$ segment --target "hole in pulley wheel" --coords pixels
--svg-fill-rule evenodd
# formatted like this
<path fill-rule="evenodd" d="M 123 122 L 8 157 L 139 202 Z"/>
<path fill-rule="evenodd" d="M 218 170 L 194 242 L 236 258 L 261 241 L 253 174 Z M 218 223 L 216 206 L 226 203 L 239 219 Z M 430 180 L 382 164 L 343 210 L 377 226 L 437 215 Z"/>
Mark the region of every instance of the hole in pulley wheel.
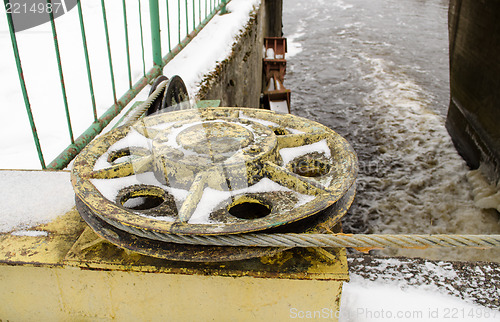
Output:
<path fill-rule="evenodd" d="M 158 207 L 164 203 L 166 199 L 166 195 L 165 191 L 160 188 L 152 186 L 140 185 L 134 185 L 123 189 L 119 192 L 118 199 L 119 203 L 124 207 L 133 210 L 148 210 L 153 209 Z"/>
<path fill-rule="evenodd" d="M 134 196 L 136 197 L 131 197 L 124 202 L 123 206 L 129 209 L 136 210 L 146 210 L 150 209 L 155 208 L 162 204 L 164 200 L 163 199 L 156 196 Z"/>
<path fill-rule="evenodd" d="M 255 200 L 251 198 L 244 198 L 244 200 L 237 201 L 229 207 L 228 212 L 233 216 L 237 218 L 250 220 L 255 219 L 262 218 L 268 216 L 271 212 L 270 207 L 262 203 L 258 200 Z"/>
<path fill-rule="evenodd" d="M 139 147 L 127 147 L 125 148 L 124 148 L 113 151 L 110 152 L 107 159 L 107 162 L 111 164 L 116 164 L 124 162 L 129 162 L 141 156 L 148 154 L 148 153 L 147 149 Z"/>

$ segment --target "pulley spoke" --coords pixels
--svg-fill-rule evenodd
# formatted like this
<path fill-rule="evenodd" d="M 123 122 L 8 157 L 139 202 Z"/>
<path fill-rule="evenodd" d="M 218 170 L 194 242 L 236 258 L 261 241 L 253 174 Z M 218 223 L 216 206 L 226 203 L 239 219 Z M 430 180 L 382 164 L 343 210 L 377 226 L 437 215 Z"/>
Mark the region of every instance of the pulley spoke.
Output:
<path fill-rule="evenodd" d="M 316 196 L 322 194 L 329 194 L 330 191 L 316 182 L 312 180 L 298 175 L 292 172 L 285 168 L 268 161 L 264 163 L 264 169 L 266 177 L 277 183 L 301 194 Z"/>
<path fill-rule="evenodd" d="M 89 178 L 96 179 L 111 179 L 115 178 L 126 177 L 134 174 L 143 173 L 152 170 L 153 155 L 147 155 L 149 156 L 140 157 L 136 159 L 129 161 L 116 164 L 102 169 L 91 171 L 88 175 Z"/>
<path fill-rule="evenodd" d="M 199 172 L 196 176 L 189 190 L 189 193 L 182 205 L 179 211 L 178 216 L 178 222 L 187 223 L 190 219 L 195 211 L 203 195 L 203 192 L 208 182 L 208 178 L 210 174 L 207 170 L 204 172 Z"/>

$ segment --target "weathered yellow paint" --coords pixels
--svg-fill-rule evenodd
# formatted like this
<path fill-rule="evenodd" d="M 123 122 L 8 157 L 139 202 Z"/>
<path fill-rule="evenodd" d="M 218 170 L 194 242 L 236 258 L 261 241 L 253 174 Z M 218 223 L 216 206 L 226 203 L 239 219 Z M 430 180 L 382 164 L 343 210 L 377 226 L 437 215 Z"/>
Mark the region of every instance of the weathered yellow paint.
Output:
<path fill-rule="evenodd" d="M 111 270 L 104 271 L 58 268 L 15 266 L 0 266 L 0 280 L 2 287 L 0 294 L 0 318 L 12 321 L 95 321 L 103 320 L 136 321 L 287 321 L 295 311 L 322 311 L 326 309 L 336 313 L 342 284 L 338 281 L 282 279 L 242 277 L 235 278 L 214 276 L 142 273 Z"/>
<path fill-rule="evenodd" d="M 59 217 L 47 224 L 39 226 L 31 230 L 46 231 L 48 236 L 33 237 L 25 236 L 16 236 L 9 234 L 0 234 L 0 263 L 17 263 L 37 265 L 60 265 L 73 244 L 78 240 L 86 225 L 76 210 L 72 210 L 66 214 Z"/>
<path fill-rule="evenodd" d="M 133 321 L 190 321 L 197 320 L 234 321 L 287 320 L 302 312 L 318 312 L 323 319 L 327 314 L 334 319 L 338 309 L 343 280 L 348 280 L 347 265 L 345 251 L 337 249 L 293 249 L 273 256 L 240 261 L 216 263 L 200 263 L 178 262 L 140 255 L 115 246 L 97 237 L 93 231 L 85 226 L 75 211 L 71 211 L 52 222 L 35 228 L 50 233 L 47 237 L 23 237 L 0 234 L 0 320 L 21 321 L 95 321 L 103 320 Z"/>

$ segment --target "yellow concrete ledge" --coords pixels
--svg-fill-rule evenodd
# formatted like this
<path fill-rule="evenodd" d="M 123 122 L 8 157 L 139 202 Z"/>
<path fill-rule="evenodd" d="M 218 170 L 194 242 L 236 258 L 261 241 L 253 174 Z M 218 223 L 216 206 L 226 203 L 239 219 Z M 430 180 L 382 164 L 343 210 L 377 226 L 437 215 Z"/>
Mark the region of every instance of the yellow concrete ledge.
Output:
<path fill-rule="evenodd" d="M 85 270 L 80 269 L 15 266 L 0 266 L 0 281 L 2 288 L 0 295 L 0 315 L 3 319 L 11 321 L 91 321 L 106 320 L 129 321 L 259 321 L 267 320 L 272 321 L 288 320 L 295 311 L 328 309 L 334 312 L 338 309 L 339 297 L 342 285 L 340 281 L 282 279 L 244 277 L 234 278 L 215 276 L 143 273 L 137 272 Z"/>
<path fill-rule="evenodd" d="M 72 210 L 49 223 L 30 228 L 29 231 L 44 232 L 41 236 L 21 236 L 10 233 L 0 233 L 0 321 L 98 321 L 102 320 L 135 321 L 259 321 L 264 320 L 285 321 L 298 316 L 302 312 L 317 312 L 320 320 L 329 319 L 335 321 L 338 313 L 342 282 L 348 280 L 346 255 L 344 249 L 295 249 L 272 256 L 241 261 L 217 263 L 191 263 L 170 261 L 141 255 L 119 248 L 101 239 L 88 228 L 76 211 Z"/>

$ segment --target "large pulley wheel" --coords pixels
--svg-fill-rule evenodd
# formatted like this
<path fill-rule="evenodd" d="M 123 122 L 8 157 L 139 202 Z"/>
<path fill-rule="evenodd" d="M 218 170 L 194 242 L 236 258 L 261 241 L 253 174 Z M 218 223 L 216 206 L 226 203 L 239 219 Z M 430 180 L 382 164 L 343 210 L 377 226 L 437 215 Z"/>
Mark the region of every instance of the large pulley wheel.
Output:
<path fill-rule="evenodd" d="M 291 115 L 277 114 L 271 111 L 242 108 L 212 108 L 178 111 L 145 117 L 132 126 L 119 128 L 94 140 L 76 157 L 72 173 L 72 180 L 77 200 L 77 207 L 82 216 L 99 235 L 117 245 L 148 255 L 170 259 L 194 261 L 214 261 L 235 260 L 261 256 L 281 250 L 276 248 L 250 248 L 174 245 L 165 241 L 168 234 L 191 235 L 217 235 L 253 232 L 323 232 L 337 225 L 353 201 L 357 168 L 356 154 L 346 140 L 330 129 L 318 123 Z"/>

